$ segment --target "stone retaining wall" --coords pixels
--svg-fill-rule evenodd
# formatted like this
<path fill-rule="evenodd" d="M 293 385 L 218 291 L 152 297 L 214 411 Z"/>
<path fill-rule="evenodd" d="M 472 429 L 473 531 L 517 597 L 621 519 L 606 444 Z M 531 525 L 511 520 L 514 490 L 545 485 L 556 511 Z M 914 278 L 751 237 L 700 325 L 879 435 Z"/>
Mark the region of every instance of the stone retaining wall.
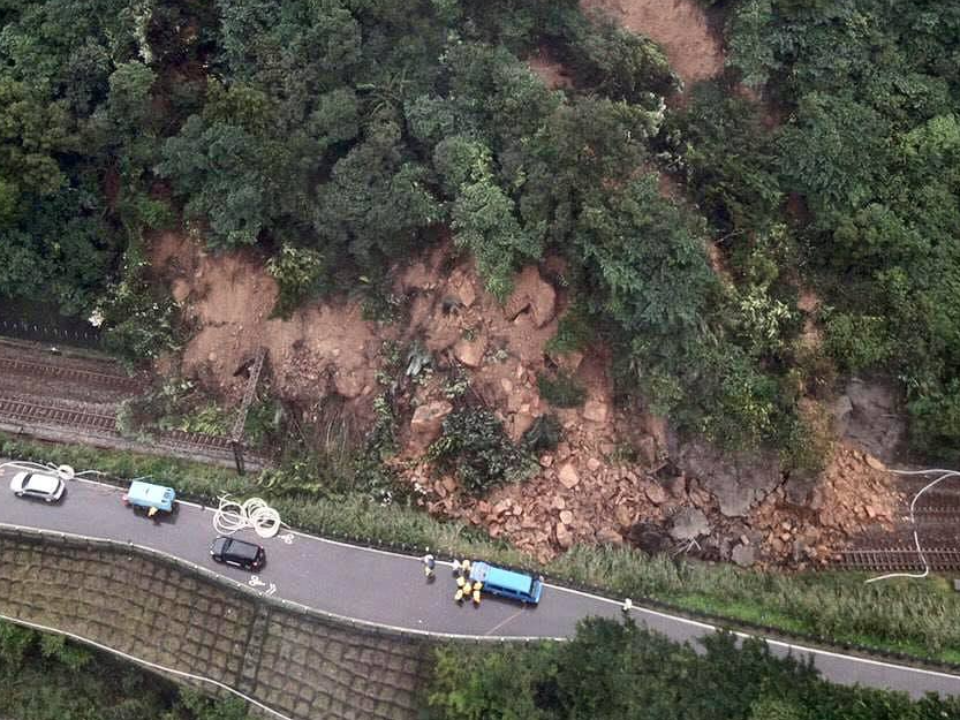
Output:
<path fill-rule="evenodd" d="M 0 614 L 69 632 L 149 662 L 219 681 L 296 720 L 382 719 L 401 720 L 417 718 L 417 696 L 427 665 L 430 644 L 425 640 L 338 623 L 315 613 L 293 609 L 243 591 L 174 562 L 143 551 L 31 532 L 0 529 Z"/>

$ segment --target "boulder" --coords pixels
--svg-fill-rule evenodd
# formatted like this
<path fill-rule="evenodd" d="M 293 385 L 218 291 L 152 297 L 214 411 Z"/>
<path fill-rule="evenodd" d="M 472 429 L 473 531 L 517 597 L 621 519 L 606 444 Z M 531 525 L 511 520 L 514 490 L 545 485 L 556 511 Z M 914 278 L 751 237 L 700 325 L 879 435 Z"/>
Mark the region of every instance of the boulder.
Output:
<path fill-rule="evenodd" d="M 682 474 L 668 479 L 664 484 L 669 493 L 675 498 L 679 499 L 685 496 L 687 491 L 687 483 L 686 479 Z"/>
<path fill-rule="evenodd" d="M 513 293 L 505 305 L 504 314 L 508 320 L 513 320 L 521 313 L 528 309 L 536 328 L 542 327 L 552 320 L 556 311 L 556 293 L 553 287 L 542 279 L 536 267 L 528 265 L 515 280 Z"/>
<path fill-rule="evenodd" d="M 468 308 L 472 306 L 476 300 L 477 293 L 473 283 L 469 278 L 462 277 L 456 288 L 456 293 L 463 306 Z"/>
<path fill-rule="evenodd" d="M 462 338 L 454 345 L 453 349 L 454 355 L 462 364 L 472 368 L 478 368 L 482 363 L 487 346 L 486 337 L 480 337 L 473 340 Z"/>
<path fill-rule="evenodd" d="M 623 537 L 618 531 L 612 528 L 601 528 L 596 534 L 597 541 L 602 544 L 619 545 L 623 543 Z"/>
<path fill-rule="evenodd" d="M 565 488 L 570 489 L 578 485 L 580 480 L 579 475 L 572 463 L 565 463 L 560 469 L 558 473 L 558 477 L 561 483 Z"/>
<path fill-rule="evenodd" d="M 676 540 L 692 540 L 702 536 L 709 535 L 711 530 L 708 520 L 701 510 L 693 508 L 683 508 L 674 515 L 669 535 Z"/>
<path fill-rule="evenodd" d="M 630 542 L 645 552 L 652 555 L 663 552 L 669 548 L 672 542 L 669 536 L 659 525 L 648 522 L 642 522 L 636 524 L 629 529 L 627 536 Z"/>
<path fill-rule="evenodd" d="M 338 371 L 334 376 L 334 385 L 337 393 L 343 397 L 348 399 L 352 399 L 360 396 L 366 384 L 365 378 L 352 371 Z"/>
<path fill-rule="evenodd" d="M 558 522 L 555 528 L 557 541 L 560 546 L 565 549 L 572 547 L 574 538 L 572 532 L 568 526 L 561 522 Z"/>
<path fill-rule="evenodd" d="M 452 405 L 445 401 L 433 401 L 420 406 L 415 411 L 410 424 L 411 434 L 411 447 L 417 452 L 422 452 L 439 436 L 443 421 L 452 411 Z"/>
<path fill-rule="evenodd" d="M 754 504 L 762 500 L 781 483 L 782 477 L 778 458 L 772 451 L 753 454 L 739 453 L 724 453 L 703 441 L 698 440 L 685 445 L 680 454 L 679 463 L 686 475 L 697 478 L 702 486 L 717 499 L 722 514 L 728 517 L 738 517 L 746 515 Z"/>
<path fill-rule="evenodd" d="M 584 404 L 583 411 L 583 416 L 585 419 L 593 422 L 602 423 L 606 422 L 609 410 L 606 403 L 596 400 L 589 400 Z"/>
<path fill-rule="evenodd" d="M 658 458 L 657 453 L 657 444 L 654 436 L 646 435 L 641 438 L 637 443 L 636 447 L 640 462 L 646 467 L 651 467 L 656 464 Z"/>
<path fill-rule="evenodd" d="M 813 491 L 817 483 L 818 476 L 812 473 L 799 471 L 793 471 L 784 484 L 785 498 L 788 503 L 800 507 L 806 507 L 809 505 Z"/>
<path fill-rule="evenodd" d="M 656 483 L 651 483 L 644 485 L 644 493 L 651 502 L 656 505 L 660 505 L 667 501 L 667 496 L 663 487 Z"/>
<path fill-rule="evenodd" d="M 875 382 L 865 382 L 854 378 L 846 387 L 846 393 L 834 407 L 834 415 L 837 420 L 838 431 L 859 448 L 883 461 L 890 462 L 907 428 L 901 413 L 896 391 L 892 386 Z"/>

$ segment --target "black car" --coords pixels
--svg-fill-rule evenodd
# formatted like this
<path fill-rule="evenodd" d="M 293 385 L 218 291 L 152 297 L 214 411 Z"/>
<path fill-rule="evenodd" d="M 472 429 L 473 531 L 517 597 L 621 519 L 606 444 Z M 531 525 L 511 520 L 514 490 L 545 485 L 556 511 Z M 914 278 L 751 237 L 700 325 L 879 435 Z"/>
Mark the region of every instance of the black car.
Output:
<path fill-rule="evenodd" d="M 253 571 L 261 569 L 265 563 L 266 556 L 264 548 L 255 544 L 233 538 L 220 536 L 216 538 L 211 547 L 211 555 L 214 561 L 231 565 Z"/>

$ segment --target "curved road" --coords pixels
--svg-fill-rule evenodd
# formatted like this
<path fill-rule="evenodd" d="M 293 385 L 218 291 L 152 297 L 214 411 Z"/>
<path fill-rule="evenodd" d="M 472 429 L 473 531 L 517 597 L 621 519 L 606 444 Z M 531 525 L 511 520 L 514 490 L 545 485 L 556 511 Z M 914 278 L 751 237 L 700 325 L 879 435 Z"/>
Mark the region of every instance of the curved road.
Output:
<path fill-rule="evenodd" d="M 208 548 L 216 534 L 212 525 L 214 510 L 183 502 L 173 516 L 157 523 L 135 514 L 121 503 L 121 489 L 85 480 L 69 481 L 64 499 L 56 505 L 16 498 L 8 489 L 13 468 L 0 468 L 0 524 L 72 534 L 140 545 L 195 563 L 238 583 L 246 584 L 270 595 L 356 621 L 418 633 L 499 638 L 563 638 L 573 636 L 577 621 L 589 615 L 622 618 L 621 605 L 611 600 L 552 585 L 545 587 L 539 607 L 526 607 L 485 597 L 480 606 L 454 604 L 452 576 L 441 567 L 434 582 L 426 583 L 419 558 L 344 544 L 296 532 L 282 532 L 278 537 L 264 541 L 248 530 L 236 535 L 265 545 L 268 564 L 256 575 L 212 562 Z M 916 697 L 930 691 L 960 696 L 960 676 L 834 653 L 770 640 L 771 649 L 778 654 L 811 657 L 823 676 L 834 682 L 905 691 Z M 678 641 L 693 641 L 716 628 L 696 621 L 635 607 L 631 614 L 639 622 Z"/>

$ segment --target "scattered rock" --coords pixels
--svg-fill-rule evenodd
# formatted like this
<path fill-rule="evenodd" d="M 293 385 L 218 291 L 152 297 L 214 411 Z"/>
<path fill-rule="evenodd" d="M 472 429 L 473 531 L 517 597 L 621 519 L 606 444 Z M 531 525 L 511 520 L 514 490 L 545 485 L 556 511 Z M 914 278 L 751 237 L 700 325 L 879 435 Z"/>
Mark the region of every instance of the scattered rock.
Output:
<path fill-rule="evenodd" d="M 562 485 L 568 489 L 575 487 L 580 481 L 579 475 L 572 463 L 566 463 L 559 469 L 558 477 Z"/>
<path fill-rule="evenodd" d="M 469 278 L 463 277 L 456 289 L 456 292 L 459 300 L 464 307 L 468 308 L 472 306 L 476 300 L 477 295 L 476 290 L 472 282 Z"/>
<path fill-rule="evenodd" d="M 445 401 L 433 401 L 417 407 L 410 424 L 411 434 L 411 448 L 417 452 L 422 452 L 439 437 L 443 421 L 452 411 L 452 405 Z"/>
<path fill-rule="evenodd" d="M 453 347 L 454 356 L 462 363 L 467 366 L 473 368 L 479 367 L 482 363 L 487 345 L 486 337 L 479 337 L 471 341 L 463 337 Z"/>
<path fill-rule="evenodd" d="M 593 422 L 602 423 L 606 422 L 608 414 L 608 407 L 606 403 L 596 400 L 588 400 L 583 407 L 583 416 L 585 419 Z"/>
<path fill-rule="evenodd" d="M 630 527 L 634 521 L 634 514 L 626 505 L 620 505 L 616 507 L 615 514 L 618 523 L 622 528 Z"/>
<path fill-rule="evenodd" d="M 653 523 L 645 522 L 641 522 L 631 527 L 626 535 L 631 543 L 645 552 L 652 555 L 662 552 L 669 548 L 672 542 L 669 536 L 660 526 Z"/>
<path fill-rule="evenodd" d="M 668 479 L 664 485 L 668 491 L 674 498 L 681 499 L 687 494 L 687 479 L 681 475 Z"/>
<path fill-rule="evenodd" d="M 787 502 L 795 506 L 802 507 L 806 507 L 810 503 L 812 495 L 818 479 L 816 475 L 811 473 L 798 471 L 793 471 L 784 484 L 785 496 Z"/>
<path fill-rule="evenodd" d="M 743 544 L 739 544 L 731 551 L 731 558 L 733 562 L 742 567 L 748 567 L 754 564 L 756 556 L 756 548 L 750 545 Z"/>
<path fill-rule="evenodd" d="M 868 466 L 875 470 L 880 471 L 886 471 L 887 469 L 886 465 L 882 461 L 870 454 L 866 454 L 865 459 Z"/>
<path fill-rule="evenodd" d="M 560 520 L 563 524 L 568 525 L 573 524 L 574 516 L 572 512 L 568 510 L 564 510 L 559 513 Z"/>
<path fill-rule="evenodd" d="M 721 452 L 702 441 L 693 441 L 684 447 L 680 456 L 680 463 L 686 474 L 698 478 L 700 482 L 718 501 L 721 513 L 728 517 L 737 517 L 746 515 L 754 503 L 761 500 L 782 481 L 779 463 L 775 453 L 767 452 L 752 455 Z"/>
<path fill-rule="evenodd" d="M 573 534 L 567 525 L 561 522 L 556 524 L 555 530 L 558 544 L 565 549 L 569 549 L 573 544 Z"/>
<path fill-rule="evenodd" d="M 663 487 L 656 483 L 650 482 L 644 488 L 644 493 L 651 502 L 656 505 L 661 505 L 667 500 L 667 496 Z"/>
<path fill-rule="evenodd" d="M 553 498 L 552 503 L 552 507 L 555 509 L 561 510 L 565 509 L 566 505 L 565 500 L 561 497 L 558 496 Z"/>
<path fill-rule="evenodd" d="M 546 454 L 540 457 L 540 465 L 545 468 L 549 468 L 553 465 L 554 459 L 552 455 Z"/>
<path fill-rule="evenodd" d="M 592 457 L 587 460 L 587 467 L 591 472 L 595 472 L 600 469 L 601 465 L 600 461 L 597 459 Z"/>
<path fill-rule="evenodd" d="M 347 399 L 352 399 L 360 396 L 366 383 L 365 378 L 351 371 L 346 372 L 337 372 L 334 376 L 334 385 L 338 394 Z"/>
<path fill-rule="evenodd" d="M 651 467 L 657 463 L 657 444 L 655 438 L 647 434 L 639 440 L 636 447 L 640 462 L 646 467 Z"/>
<path fill-rule="evenodd" d="M 672 526 L 669 532 L 670 536 L 677 540 L 691 540 L 699 537 L 709 535 L 711 530 L 709 523 L 703 512 L 698 509 L 692 508 L 682 508 L 673 518 Z"/>
<path fill-rule="evenodd" d="M 575 373 L 582 363 L 585 355 L 579 351 L 571 351 L 564 353 L 551 353 L 549 357 L 560 369 L 568 373 Z"/>
<path fill-rule="evenodd" d="M 596 534 L 597 541 L 604 544 L 612 544 L 619 545 L 623 543 L 623 537 L 617 530 L 610 528 L 601 528 Z"/>
<path fill-rule="evenodd" d="M 556 311 L 556 293 L 553 287 L 542 279 L 536 267 L 528 266 L 521 271 L 514 284 L 514 290 L 504 309 L 504 315 L 508 320 L 512 320 L 525 310 L 529 310 L 536 327 L 542 327 L 552 320 Z"/>

